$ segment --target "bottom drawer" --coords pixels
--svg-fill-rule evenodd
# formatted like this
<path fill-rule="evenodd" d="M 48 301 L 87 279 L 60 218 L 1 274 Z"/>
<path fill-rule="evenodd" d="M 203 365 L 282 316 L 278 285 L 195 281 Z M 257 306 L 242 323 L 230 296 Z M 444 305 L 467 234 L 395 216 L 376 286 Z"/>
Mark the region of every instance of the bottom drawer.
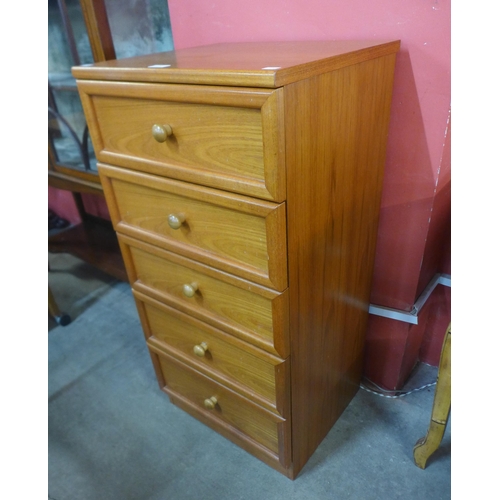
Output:
<path fill-rule="evenodd" d="M 218 383 L 167 355 L 155 353 L 158 361 L 157 367 L 161 373 L 164 384 L 163 389 L 174 399 L 179 397 L 195 408 L 199 413 L 207 415 L 212 422 L 211 426 L 217 429 L 217 425 L 227 430 L 228 426 L 235 431 L 244 435 L 268 449 L 281 458 L 280 462 L 286 462 L 283 455 L 285 454 L 283 444 L 286 420 L 264 409 Z"/>

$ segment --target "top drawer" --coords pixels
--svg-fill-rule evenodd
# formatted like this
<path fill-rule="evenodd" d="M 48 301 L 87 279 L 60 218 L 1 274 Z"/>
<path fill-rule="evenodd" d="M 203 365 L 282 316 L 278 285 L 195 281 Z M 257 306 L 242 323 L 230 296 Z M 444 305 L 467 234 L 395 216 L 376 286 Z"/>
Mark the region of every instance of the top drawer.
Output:
<path fill-rule="evenodd" d="M 240 89 L 178 85 L 79 81 L 78 85 L 97 157 L 100 161 L 217 188 L 280 202 L 285 200 L 283 118 L 282 90 Z"/>

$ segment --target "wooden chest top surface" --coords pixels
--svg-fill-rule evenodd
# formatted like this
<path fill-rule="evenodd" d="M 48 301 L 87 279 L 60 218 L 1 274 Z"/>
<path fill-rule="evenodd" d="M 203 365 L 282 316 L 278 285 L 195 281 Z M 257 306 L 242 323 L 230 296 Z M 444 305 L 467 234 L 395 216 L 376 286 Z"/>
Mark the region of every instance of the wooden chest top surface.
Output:
<path fill-rule="evenodd" d="M 387 55 L 399 51 L 400 41 L 348 40 L 326 41 L 252 42 L 209 45 L 104 62 L 73 68 L 73 75 L 79 79 L 92 79 L 137 82 L 180 83 L 193 84 L 249 86 L 275 88 L 319 74 Z"/>

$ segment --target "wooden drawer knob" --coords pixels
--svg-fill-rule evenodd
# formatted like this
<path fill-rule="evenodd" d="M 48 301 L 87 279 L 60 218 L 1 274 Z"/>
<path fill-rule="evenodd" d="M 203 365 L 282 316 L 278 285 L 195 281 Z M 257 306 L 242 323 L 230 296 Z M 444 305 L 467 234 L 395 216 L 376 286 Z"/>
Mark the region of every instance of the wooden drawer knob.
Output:
<path fill-rule="evenodd" d="M 209 398 L 204 400 L 204 405 L 207 409 L 211 410 L 215 409 L 215 408 L 217 404 L 217 398 L 213 396 Z"/>
<path fill-rule="evenodd" d="M 177 229 L 181 227 L 185 220 L 185 216 L 182 214 L 169 214 L 168 217 L 168 223 L 171 228 L 176 230 Z"/>
<path fill-rule="evenodd" d="M 195 296 L 197 289 L 198 291 L 198 283 L 194 282 L 190 284 L 184 284 L 183 287 L 183 294 L 187 297 L 191 298 Z"/>
<path fill-rule="evenodd" d="M 203 342 L 198 345 L 195 345 L 193 349 L 194 354 L 195 354 L 200 357 L 204 357 L 205 354 L 208 349 L 208 345 L 204 342 Z"/>
<path fill-rule="evenodd" d="M 166 124 L 162 125 L 154 124 L 152 128 L 152 134 L 155 140 L 160 143 L 165 142 L 167 138 L 173 134 L 173 131 L 170 125 Z"/>

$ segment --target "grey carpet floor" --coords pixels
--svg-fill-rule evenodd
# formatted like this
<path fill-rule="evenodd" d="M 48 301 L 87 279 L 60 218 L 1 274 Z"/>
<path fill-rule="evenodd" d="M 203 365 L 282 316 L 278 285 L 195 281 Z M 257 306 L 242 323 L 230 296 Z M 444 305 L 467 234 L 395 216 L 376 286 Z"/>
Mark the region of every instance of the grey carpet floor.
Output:
<path fill-rule="evenodd" d="M 278 499 L 296 500 L 331 499 L 377 500 L 406 499 L 444 500 L 450 498 L 451 432 L 449 424 L 441 445 L 424 471 L 414 466 L 412 451 L 415 441 L 427 432 L 435 387 L 430 387 L 396 399 L 389 399 L 363 390 L 359 392 L 295 481 L 287 479 L 171 404 L 167 396 L 159 389 L 145 344 L 129 285 L 112 279 L 71 256 L 58 254 L 49 256 L 50 265 L 49 282 L 61 307 L 72 316 L 72 323 L 62 328 L 49 317 L 48 402 L 48 498 L 55 500 L 89 500 Z M 435 379 L 436 369 L 424 366 L 411 381 L 415 386 Z"/>

